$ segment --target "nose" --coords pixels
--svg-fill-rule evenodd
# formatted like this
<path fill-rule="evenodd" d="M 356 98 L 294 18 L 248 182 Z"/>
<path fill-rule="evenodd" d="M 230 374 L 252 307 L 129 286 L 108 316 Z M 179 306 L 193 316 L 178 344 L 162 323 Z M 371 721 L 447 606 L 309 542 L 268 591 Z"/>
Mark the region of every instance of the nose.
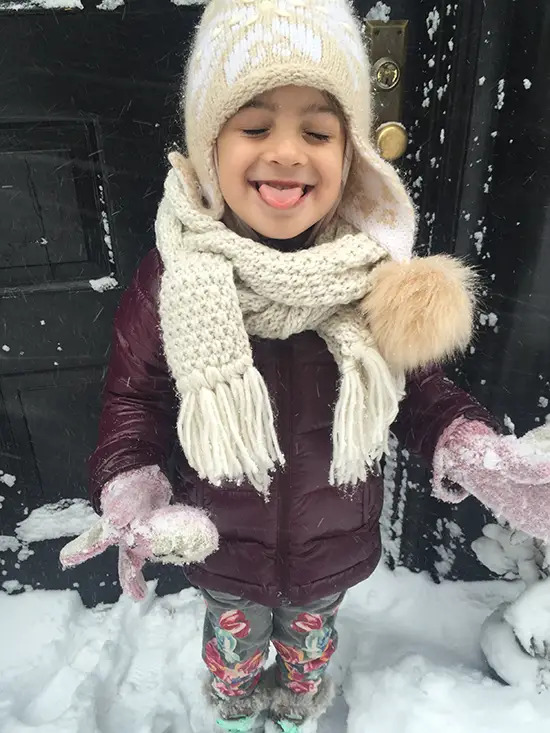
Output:
<path fill-rule="evenodd" d="M 299 139 L 291 135 L 272 135 L 267 142 L 266 148 L 262 155 L 263 160 L 267 163 L 280 165 L 286 167 L 291 167 L 305 165 L 307 161 L 307 156 Z"/>

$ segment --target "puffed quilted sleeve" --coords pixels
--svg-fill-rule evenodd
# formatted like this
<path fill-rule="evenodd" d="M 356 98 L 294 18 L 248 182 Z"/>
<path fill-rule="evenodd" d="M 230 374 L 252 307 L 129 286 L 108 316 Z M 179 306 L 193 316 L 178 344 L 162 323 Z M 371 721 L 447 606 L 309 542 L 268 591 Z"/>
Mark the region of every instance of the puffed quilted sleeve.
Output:
<path fill-rule="evenodd" d="M 89 460 L 90 498 L 95 510 L 99 512 L 99 499 L 102 487 L 113 478 L 122 472 L 142 466 L 156 464 L 166 473 L 166 465 L 176 438 L 177 401 L 174 384 L 169 372 L 163 352 L 157 304 L 162 265 L 158 250 L 153 249 L 145 257 L 138 268 L 130 285 L 123 295 L 115 316 L 109 364 L 104 388 L 97 446 Z"/>
<path fill-rule="evenodd" d="M 406 395 L 401 404 L 398 418 L 391 428 L 403 446 L 410 452 L 421 457 L 430 464 L 440 437 L 446 428 L 458 417 L 484 422 L 496 431 L 501 433 L 501 427 L 495 417 L 472 396 L 453 383 L 438 366 L 415 371 L 407 378 Z"/>

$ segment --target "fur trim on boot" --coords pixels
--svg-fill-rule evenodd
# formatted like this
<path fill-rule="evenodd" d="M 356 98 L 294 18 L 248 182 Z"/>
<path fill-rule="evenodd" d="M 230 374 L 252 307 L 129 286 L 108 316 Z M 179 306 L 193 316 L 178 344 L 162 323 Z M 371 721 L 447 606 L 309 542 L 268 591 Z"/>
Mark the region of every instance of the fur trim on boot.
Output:
<path fill-rule="evenodd" d="M 477 277 L 473 270 L 452 257 L 444 255 L 436 255 L 428 257 L 416 258 L 407 263 L 387 261 L 373 270 L 371 291 L 363 298 L 360 308 L 380 352 L 390 367 L 398 371 L 409 371 L 450 357 L 466 348 L 472 336 L 476 283 Z"/>
<path fill-rule="evenodd" d="M 265 719 L 272 698 L 274 685 L 274 675 L 272 670 L 264 671 L 258 684 L 250 696 L 242 697 L 221 697 L 214 689 L 210 678 L 204 681 L 203 692 L 208 703 L 218 717 L 225 721 L 236 721 L 240 719 L 250 718 L 249 727 L 242 729 L 253 733 L 263 731 Z M 220 730 L 226 726 L 219 726 Z"/>
<path fill-rule="evenodd" d="M 266 733 L 271 730 L 275 733 L 316 733 L 318 718 L 328 709 L 334 696 L 334 685 L 330 677 L 326 677 L 322 680 L 319 690 L 315 693 L 295 693 L 286 688 L 276 687 L 273 693 L 269 715 L 273 723 L 273 727 L 266 726 Z"/>

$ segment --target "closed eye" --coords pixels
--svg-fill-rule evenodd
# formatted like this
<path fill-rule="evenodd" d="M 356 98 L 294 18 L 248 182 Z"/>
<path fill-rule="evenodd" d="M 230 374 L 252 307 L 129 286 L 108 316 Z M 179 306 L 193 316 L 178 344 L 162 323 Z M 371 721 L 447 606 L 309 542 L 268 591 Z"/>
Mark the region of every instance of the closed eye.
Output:
<path fill-rule="evenodd" d="M 242 131 L 244 135 L 252 137 L 258 137 L 264 134 L 268 131 L 267 128 L 256 128 L 254 129 L 243 129 Z M 312 132 L 306 132 L 305 134 L 313 138 L 318 141 L 322 142 L 326 142 L 330 140 L 330 135 Z"/>

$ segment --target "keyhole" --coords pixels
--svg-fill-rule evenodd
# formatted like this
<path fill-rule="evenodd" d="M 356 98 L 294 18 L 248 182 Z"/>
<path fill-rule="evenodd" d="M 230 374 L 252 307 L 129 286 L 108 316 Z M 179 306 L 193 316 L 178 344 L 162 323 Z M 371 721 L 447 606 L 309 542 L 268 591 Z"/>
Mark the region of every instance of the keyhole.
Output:
<path fill-rule="evenodd" d="M 377 87 L 382 90 L 390 90 L 396 87 L 400 78 L 400 70 L 398 64 L 391 59 L 379 59 L 374 66 L 375 78 L 375 82 Z"/>

